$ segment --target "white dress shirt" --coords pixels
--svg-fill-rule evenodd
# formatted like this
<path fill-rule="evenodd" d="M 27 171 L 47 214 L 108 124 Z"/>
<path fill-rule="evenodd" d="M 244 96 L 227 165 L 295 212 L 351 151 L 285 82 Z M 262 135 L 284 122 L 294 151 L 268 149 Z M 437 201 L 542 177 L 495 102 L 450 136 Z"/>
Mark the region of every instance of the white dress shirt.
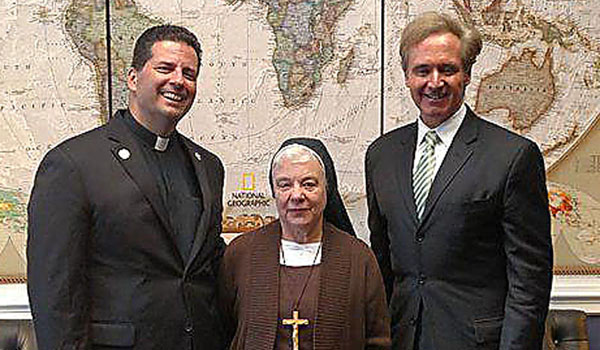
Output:
<path fill-rule="evenodd" d="M 413 169 L 413 174 L 415 173 L 419 160 L 422 155 L 425 145 L 423 141 L 426 133 L 431 130 L 436 130 L 435 131 L 441 140 L 434 148 L 435 159 L 434 178 L 438 171 L 456 134 L 466 115 L 466 105 L 463 103 L 461 107 L 449 118 L 435 128 L 431 129 L 422 121 L 420 117 L 417 118 L 417 141 L 414 158 Z"/>

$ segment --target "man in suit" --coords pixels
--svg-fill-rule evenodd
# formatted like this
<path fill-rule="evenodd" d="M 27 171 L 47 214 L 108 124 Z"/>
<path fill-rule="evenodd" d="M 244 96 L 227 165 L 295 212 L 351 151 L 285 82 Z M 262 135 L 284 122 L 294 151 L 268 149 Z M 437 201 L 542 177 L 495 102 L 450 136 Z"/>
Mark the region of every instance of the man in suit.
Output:
<path fill-rule="evenodd" d="M 220 234 L 224 169 L 219 159 L 175 130 L 177 123 L 189 110 L 194 101 L 202 51 L 194 34 L 182 27 L 167 25 L 149 28 L 137 39 L 131 67 L 128 73 L 129 109 L 119 111 L 106 125 L 68 140 L 48 152 L 38 170 L 29 204 L 28 269 L 28 285 L 35 329 L 40 349 L 217 349 L 222 348 L 215 305 L 215 278 L 224 247 Z"/>
<path fill-rule="evenodd" d="M 416 122 L 392 131 L 380 137 L 369 147 L 366 157 L 366 187 L 368 200 L 370 239 L 385 280 L 392 317 L 393 348 L 405 350 L 540 349 L 549 300 L 552 275 L 552 253 L 545 173 L 541 153 L 533 142 L 477 117 L 464 102 L 465 87 L 470 83 L 471 68 L 483 44 L 476 29 L 465 26 L 449 16 L 430 12 L 416 18 L 404 29 L 400 49 L 407 86 L 420 112 Z"/>

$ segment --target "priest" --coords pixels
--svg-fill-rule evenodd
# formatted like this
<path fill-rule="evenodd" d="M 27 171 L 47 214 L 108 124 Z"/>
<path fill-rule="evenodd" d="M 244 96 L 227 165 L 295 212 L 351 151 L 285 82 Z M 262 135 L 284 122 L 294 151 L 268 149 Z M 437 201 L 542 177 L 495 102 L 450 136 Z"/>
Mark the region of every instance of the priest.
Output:
<path fill-rule="evenodd" d="M 223 166 L 217 157 L 177 132 L 176 127 L 194 101 L 202 51 L 195 35 L 183 27 L 164 25 L 147 29 L 136 42 L 131 68 L 128 73 L 129 108 L 116 113 L 106 125 L 66 141 L 48 152 L 38 170 L 28 208 L 28 288 L 39 349 L 219 349 L 223 346 L 215 303 L 217 271 L 224 247 L 220 234 L 222 204 Z"/>

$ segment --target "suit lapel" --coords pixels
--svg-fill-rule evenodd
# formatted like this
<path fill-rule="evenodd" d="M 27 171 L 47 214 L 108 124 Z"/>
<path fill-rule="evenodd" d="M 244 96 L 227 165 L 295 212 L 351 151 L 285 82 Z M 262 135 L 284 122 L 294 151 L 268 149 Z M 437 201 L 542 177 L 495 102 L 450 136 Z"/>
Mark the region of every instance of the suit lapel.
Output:
<path fill-rule="evenodd" d="M 113 143 L 111 151 L 116 159 L 135 183 L 140 191 L 149 202 L 166 230 L 170 233 L 171 229 L 166 209 L 160 195 L 158 187 L 145 159 L 138 143 L 123 121 L 123 116 L 118 114 L 109 121 L 107 128 L 107 136 Z"/>
<path fill-rule="evenodd" d="M 426 202 L 426 206 L 421 223 L 425 222 L 441 196 L 448 187 L 457 174 L 459 173 L 473 153 L 476 139 L 477 141 L 478 132 L 476 120 L 477 116 L 467 107 L 467 112 L 465 118 L 456 135 L 436 175 Z"/>
<path fill-rule="evenodd" d="M 205 240 L 209 228 L 210 220 L 213 215 L 213 208 L 212 201 L 213 195 L 209 180 L 208 168 L 204 163 L 202 149 L 184 137 L 182 137 L 183 143 L 187 151 L 194 168 L 195 174 L 202 193 L 203 209 L 196 231 L 190 256 L 186 264 L 186 269 L 190 265 L 200 250 Z"/>
<path fill-rule="evenodd" d="M 403 200 L 410 216 L 413 220 L 415 225 L 417 224 L 416 213 L 416 207 L 414 199 L 412 179 L 414 156 L 416 147 L 417 131 L 417 124 L 415 123 L 409 125 L 406 131 L 408 135 L 396 138 L 400 144 L 398 148 L 399 152 L 399 162 L 397 162 L 397 167 L 396 173 L 398 177 L 399 186 Z"/>

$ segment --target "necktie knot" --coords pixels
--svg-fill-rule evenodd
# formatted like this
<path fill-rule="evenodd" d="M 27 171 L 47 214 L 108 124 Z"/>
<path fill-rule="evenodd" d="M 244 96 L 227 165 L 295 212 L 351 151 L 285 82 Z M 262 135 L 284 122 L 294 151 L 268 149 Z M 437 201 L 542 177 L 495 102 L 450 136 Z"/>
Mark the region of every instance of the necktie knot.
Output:
<path fill-rule="evenodd" d="M 427 146 L 435 146 L 441 141 L 438 135 L 437 134 L 434 130 L 429 130 L 425 135 L 424 140 Z"/>

